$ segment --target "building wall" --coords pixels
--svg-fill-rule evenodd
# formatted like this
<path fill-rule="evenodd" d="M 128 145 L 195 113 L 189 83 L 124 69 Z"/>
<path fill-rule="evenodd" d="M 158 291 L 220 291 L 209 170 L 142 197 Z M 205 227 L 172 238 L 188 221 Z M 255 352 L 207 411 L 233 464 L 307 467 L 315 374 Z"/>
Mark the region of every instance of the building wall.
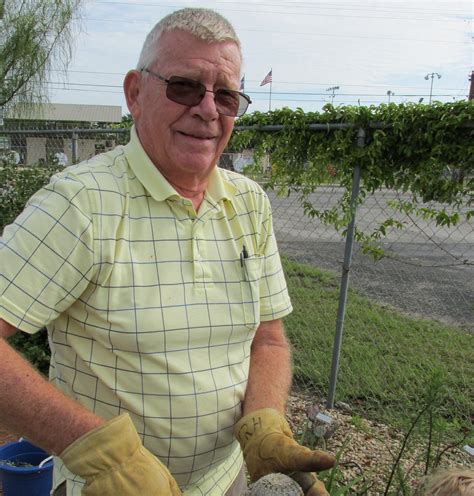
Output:
<path fill-rule="evenodd" d="M 46 137 L 26 137 L 26 149 L 24 152 L 26 156 L 26 165 L 32 165 L 37 163 L 43 160 L 46 162 Z"/>

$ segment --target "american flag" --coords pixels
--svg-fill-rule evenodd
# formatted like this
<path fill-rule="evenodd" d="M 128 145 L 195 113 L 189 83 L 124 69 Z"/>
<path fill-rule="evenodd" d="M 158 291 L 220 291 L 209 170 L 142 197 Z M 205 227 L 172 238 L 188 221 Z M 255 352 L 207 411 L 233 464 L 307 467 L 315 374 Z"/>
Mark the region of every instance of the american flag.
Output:
<path fill-rule="evenodd" d="M 240 86 L 239 91 L 244 91 L 245 81 L 245 75 L 244 75 L 241 80 L 240 82 Z"/>
<path fill-rule="evenodd" d="M 267 75 L 265 77 L 260 84 L 260 86 L 262 86 L 272 82 L 272 68 Z"/>

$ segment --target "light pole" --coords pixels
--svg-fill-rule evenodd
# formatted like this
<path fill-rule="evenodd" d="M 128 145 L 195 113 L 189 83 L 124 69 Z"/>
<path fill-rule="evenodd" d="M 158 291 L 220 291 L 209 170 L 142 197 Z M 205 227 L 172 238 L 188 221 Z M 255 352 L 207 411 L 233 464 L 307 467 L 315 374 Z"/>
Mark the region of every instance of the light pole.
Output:
<path fill-rule="evenodd" d="M 332 91 L 331 102 L 332 105 L 334 98 L 335 94 L 335 90 L 337 90 L 341 88 L 338 86 L 334 86 L 326 89 L 326 91 Z"/>
<path fill-rule="evenodd" d="M 396 94 L 390 90 L 387 91 L 388 99 L 388 104 L 390 104 L 390 100 L 391 96 L 393 96 Z"/>
<path fill-rule="evenodd" d="M 430 92 L 429 101 L 430 106 L 431 104 L 432 98 L 433 82 L 435 75 L 439 80 L 441 77 L 442 76 L 438 73 L 433 72 L 431 73 L 430 73 L 425 76 L 425 80 L 429 80 L 427 79 L 431 78 Z"/>

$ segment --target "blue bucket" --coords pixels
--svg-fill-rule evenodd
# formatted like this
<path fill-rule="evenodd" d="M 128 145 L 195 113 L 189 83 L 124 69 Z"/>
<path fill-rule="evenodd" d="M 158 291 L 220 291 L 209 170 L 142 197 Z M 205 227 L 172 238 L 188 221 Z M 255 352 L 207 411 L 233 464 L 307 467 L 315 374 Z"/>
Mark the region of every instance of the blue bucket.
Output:
<path fill-rule="evenodd" d="M 2 483 L 3 493 L 4 496 L 49 496 L 52 488 L 53 464 L 53 460 L 46 452 L 27 441 L 21 440 L 0 446 L 0 479 Z M 24 464 L 27 466 L 20 466 Z"/>

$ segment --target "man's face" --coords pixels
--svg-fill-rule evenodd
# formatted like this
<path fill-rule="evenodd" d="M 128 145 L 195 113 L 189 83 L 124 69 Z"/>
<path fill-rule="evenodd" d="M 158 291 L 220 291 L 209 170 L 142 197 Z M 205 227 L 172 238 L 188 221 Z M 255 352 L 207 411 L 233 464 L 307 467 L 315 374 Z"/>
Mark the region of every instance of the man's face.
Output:
<path fill-rule="evenodd" d="M 217 114 L 213 93 L 207 92 L 199 105 L 188 107 L 169 100 L 166 95 L 166 84 L 149 74 L 133 72 L 133 81 L 125 84 L 128 105 L 134 119 L 138 135 L 145 150 L 155 165 L 170 182 L 179 185 L 184 181 L 195 180 L 202 181 L 207 179 L 228 141 L 233 130 L 234 118 Z M 167 79 L 173 76 L 181 76 L 196 80 L 204 84 L 206 89 L 215 91 L 220 88 L 238 89 L 241 59 L 238 47 L 234 42 L 207 43 L 184 31 L 170 31 L 162 35 L 157 56 L 157 62 L 148 68 Z"/>

